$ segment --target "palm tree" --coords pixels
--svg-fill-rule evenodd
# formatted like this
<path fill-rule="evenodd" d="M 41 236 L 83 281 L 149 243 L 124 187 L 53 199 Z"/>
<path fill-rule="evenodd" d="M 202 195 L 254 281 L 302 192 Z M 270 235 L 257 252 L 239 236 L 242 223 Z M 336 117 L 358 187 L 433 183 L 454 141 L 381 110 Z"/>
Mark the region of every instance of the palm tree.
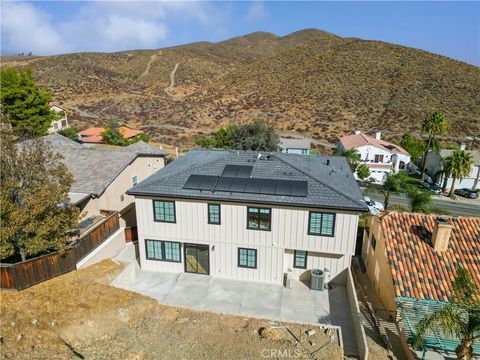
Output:
<path fill-rule="evenodd" d="M 359 164 L 360 159 L 361 159 L 360 155 L 356 149 L 352 147 L 352 149 L 345 151 L 340 151 L 337 155 L 345 157 L 350 167 L 352 172 L 355 172 Z"/>
<path fill-rule="evenodd" d="M 453 178 L 449 196 L 453 196 L 454 191 L 455 181 L 469 175 L 471 170 L 471 167 L 473 163 L 473 159 L 471 154 L 463 150 L 455 150 L 452 154 L 445 159 L 448 166 L 448 170 Z"/>
<path fill-rule="evenodd" d="M 430 213 L 430 207 L 432 194 L 429 192 L 421 190 L 419 188 L 412 186 L 407 190 L 406 195 L 409 201 L 411 210 L 413 212 Z"/>
<path fill-rule="evenodd" d="M 386 178 L 382 186 L 381 190 L 384 196 L 384 209 L 387 210 L 391 194 L 399 192 L 407 186 L 407 176 L 405 172 L 400 172 L 395 174 L 387 174 Z"/>
<path fill-rule="evenodd" d="M 445 133 L 447 129 L 447 121 L 444 113 L 440 111 L 436 111 L 424 120 L 422 126 L 422 132 L 425 132 L 429 135 L 422 161 L 422 167 L 421 178 L 423 181 L 425 173 L 427 164 L 427 157 L 428 153 L 431 148 L 434 141 L 436 135 L 441 135 Z"/>
<path fill-rule="evenodd" d="M 415 346 L 422 345 L 427 332 L 440 328 L 447 335 L 453 335 L 460 339 L 460 343 L 455 350 L 458 359 L 469 360 L 473 358 L 473 342 L 480 338 L 480 293 L 478 288 L 468 271 L 462 268 L 458 268 L 456 277 L 452 284 L 453 288 L 449 303 L 422 319 L 418 324 L 416 328 Z"/>

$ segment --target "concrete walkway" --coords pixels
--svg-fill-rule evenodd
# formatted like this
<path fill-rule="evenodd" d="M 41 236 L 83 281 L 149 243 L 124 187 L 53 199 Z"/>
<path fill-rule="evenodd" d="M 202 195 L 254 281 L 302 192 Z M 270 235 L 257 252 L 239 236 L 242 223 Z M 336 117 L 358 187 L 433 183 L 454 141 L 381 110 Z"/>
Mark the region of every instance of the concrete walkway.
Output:
<path fill-rule="evenodd" d="M 353 330 L 353 325 L 345 286 L 338 286 L 331 290 L 313 291 L 299 281 L 294 281 L 292 289 L 288 289 L 278 285 L 224 279 L 203 275 L 184 273 L 170 273 L 142 271 L 136 263 L 130 263 L 119 277 L 113 281 L 111 285 L 134 291 L 158 300 L 162 304 L 254 317 L 317 324 L 332 325 L 341 327 L 344 352 L 349 355 L 358 355 L 358 351 Z"/>

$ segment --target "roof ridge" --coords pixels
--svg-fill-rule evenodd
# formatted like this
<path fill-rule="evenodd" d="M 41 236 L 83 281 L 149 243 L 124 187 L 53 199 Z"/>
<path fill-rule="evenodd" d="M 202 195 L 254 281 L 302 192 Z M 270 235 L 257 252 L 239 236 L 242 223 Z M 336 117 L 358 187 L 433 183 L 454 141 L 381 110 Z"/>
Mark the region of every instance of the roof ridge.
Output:
<path fill-rule="evenodd" d="M 328 184 L 327 184 L 320 180 L 316 177 L 308 173 L 294 165 L 284 159 L 283 159 L 277 155 L 272 155 L 281 161 L 292 167 L 303 174 L 311 178 L 321 184 L 327 187 L 331 190 L 332 190 L 338 194 L 348 199 L 354 203 L 362 207 L 365 207 L 365 204 L 358 202 L 354 199 L 347 195 L 339 191 Z"/>

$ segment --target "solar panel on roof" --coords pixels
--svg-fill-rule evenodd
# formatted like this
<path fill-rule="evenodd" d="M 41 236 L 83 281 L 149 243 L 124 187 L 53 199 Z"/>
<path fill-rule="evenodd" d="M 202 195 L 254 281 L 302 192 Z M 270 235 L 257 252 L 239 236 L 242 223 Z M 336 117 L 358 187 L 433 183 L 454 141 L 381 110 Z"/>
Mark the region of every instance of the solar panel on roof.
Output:
<path fill-rule="evenodd" d="M 230 189 L 231 192 L 245 192 L 245 188 L 249 179 L 247 178 L 236 178 L 232 183 Z"/>
<path fill-rule="evenodd" d="M 294 181 L 294 182 L 291 195 L 294 196 L 299 196 L 306 197 L 307 195 L 307 182 L 305 181 Z"/>
<path fill-rule="evenodd" d="M 248 178 L 250 177 L 252 172 L 253 166 L 237 165 L 226 165 L 222 174 L 222 177 L 231 177 L 244 178 Z"/>
<path fill-rule="evenodd" d="M 278 195 L 291 196 L 292 190 L 292 181 L 278 180 L 277 179 L 277 184 L 275 194 Z"/>
<path fill-rule="evenodd" d="M 220 191 L 225 191 L 229 192 L 233 182 L 234 182 L 235 178 L 227 177 L 220 177 L 216 187 L 215 186 L 215 190 Z"/>
<path fill-rule="evenodd" d="M 260 193 L 261 186 L 262 182 L 263 179 L 255 179 L 251 178 L 246 182 L 245 191 L 245 192 L 250 193 Z"/>
<path fill-rule="evenodd" d="M 183 188 L 185 189 L 200 190 L 208 190 L 212 191 L 214 189 L 217 178 L 216 176 L 202 175 L 192 174 L 189 178 L 185 184 Z"/>

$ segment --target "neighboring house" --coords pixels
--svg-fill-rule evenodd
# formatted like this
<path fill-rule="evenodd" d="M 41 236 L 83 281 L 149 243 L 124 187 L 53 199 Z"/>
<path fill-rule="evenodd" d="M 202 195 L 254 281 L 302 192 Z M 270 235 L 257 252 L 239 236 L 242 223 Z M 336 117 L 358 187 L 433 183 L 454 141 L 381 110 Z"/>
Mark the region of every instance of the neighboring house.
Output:
<path fill-rule="evenodd" d="M 347 151 L 351 149 L 356 149 L 360 155 L 360 162 L 366 164 L 370 171 L 370 177 L 379 183 L 383 183 L 387 174 L 407 170 L 407 166 L 410 162 L 410 157 L 409 153 L 398 145 L 381 140 L 381 132 L 376 132 L 374 138 L 356 131 L 354 135 L 343 136 L 338 143 L 338 148 L 339 152 Z"/>
<path fill-rule="evenodd" d="M 296 139 L 284 138 L 280 138 L 279 149 L 282 153 L 296 154 L 305 155 L 310 155 L 311 144 L 310 140 L 306 139 Z"/>
<path fill-rule="evenodd" d="M 134 198 L 126 194 L 127 190 L 164 167 L 164 152 L 142 141 L 137 142 L 125 147 L 120 147 L 103 145 L 102 149 L 92 148 L 85 146 L 70 139 L 57 134 L 52 134 L 42 138 L 55 150 L 63 156 L 64 162 L 74 179 L 69 195 L 72 203 L 80 207 L 82 212 L 87 218 L 101 214 L 102 210 L 116 211 L 120 213 L 121 226 L 134 227 L 136 219 L 135 215 Z"/>
<path fill-rule="evenodd" d="M 476 284 L 480 287 L 480 218 L 466 217 L 452 217 L 414 213 L 385 212 L 378 216 L 369 216 L 362 246 L 362 255 L 366 268 L 367 275 L 374 290 L 386 310 L 394 312 L 398 310 L 402 319 L 406 336 L 410 341 L 416 325 L 424 316 L 449 300 L 456 271 L 460 267 L 468 269 Z M 437 334 L 440 339 L 429 339 L 431 348 L 440 348 L 444 345 L 444 350 L 452 350 L 458 342 L 454 342 L 449 345 L 442 344 L 447 340 Z M 476 350 L 480 352 L 480 342 Z"/>
<path fill-rule="evenodd" d="M 54 121 L 53 120 L 51 125 L 48 130 L 49 134 L 58 132 L 60 130 L 68 128 L 69 126 L 68 124 L 67 113 L 65 109 L 57 105 L 51 105 L 49 109 L 55 112 L 55 113 L 60 114 L 62 115 L 60 119 Z"/>
<path fill-rule="evenodd" d="M 128 194 L 135 196 L 141 267 L 146 270 L 168 272 L 192 272 L 225 278 L 283 284 L 285 273 L 294 279 L 308 279 L 311 269 L 326 270 L 327 281 L 341 281 L 350 265 L 355 246 L 359 213 L 369 211 L 362 195 L 345 159 L 340 157 L 315 157 L 274 153 L 260 153 L 249 151 L 193 150 L 130 190 Z"/>
<path fill-rule="evenodd" d="M 106 129 L 102 127 L 92 127 L 81 131 L 78 133 L 80 141 L 84 143 L 102 143 L 105 141 L 101 135 Z M 131 129 L 124 126 L 119 126 L 118 130 L 122 136 L 129 140 L 131 140 L 135 138 L 144 132 L 140 130 Z"/>
<path fill-rule="evenodd" d="M 445 179 L 445 175 L 443 172 L 443 163 L 444 159 L 452 154 L 454 150 L 448 149 L 450 150 L 430 151 L 427 156 L 427 175 L 440 186 L 443 186 Z M 454 186 L 456 188 L 468 188 L 472 190 L 480 189 L 480 151 L 476 150 L 465 150 L 465 145 L 461 144 L 460 150 L 464 150 L 472 155 L 473 161 L 469 175 L 461 179 L 456 179 Z M 453 179 L 450 175 L 447 180 L 446 189 L 450 190 L 453 180 Z"/>

